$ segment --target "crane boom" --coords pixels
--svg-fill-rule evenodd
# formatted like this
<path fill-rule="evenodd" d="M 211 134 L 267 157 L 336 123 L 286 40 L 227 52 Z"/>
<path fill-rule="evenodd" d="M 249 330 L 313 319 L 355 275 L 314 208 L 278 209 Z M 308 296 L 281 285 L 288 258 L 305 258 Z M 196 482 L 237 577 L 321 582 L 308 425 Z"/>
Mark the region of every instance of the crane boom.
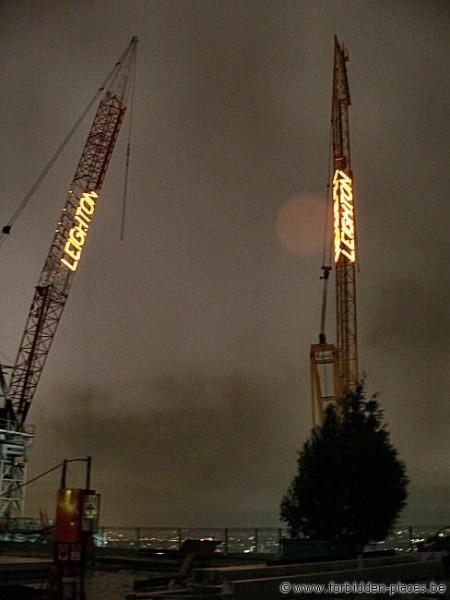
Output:
<path fill-rule="evenodd" d="M 348 59 L 346 50 L 335 37 L 334 70 L 332 113 L 334 168 L 333 185 L 334 241 L 334 258 L 336 274 L 336 328 L 341 390 L 344 394 L 355 389 L 358 382 L 358 368 L 355 267 L 356 261 L 356 243 L 353 190 L 353 176 L 351 166 L 348 108 L 351 102 L 345 64 Z"/>
<path fill-rule="evenodd" d="M 332 113 L 331 120 L 333 139 L 333 177 L 332 182 L 334 233 L 334 259 L 336 275 L 336 345 L 327 343 L 324 328 L 324 315 L 322 314 L 321 332 L 319 338 L 319 344 L 313 344 L 310 351 L 313 423 L 316 424 L 318 418 L 321 423 L 324 417 L 324 404 L 332 402 L 339 404 L 346 393 L 355 389 L 358 382 L 358 364 L 355 269 L 356 259 L 356 240 L 353 189 L 353 175 L 351 165 L 348 108 L 351 104 L 346 68 L 348 57 L 346 49 L 335 38 L 333 80 Z M 330 267 L 321 267 L 325 270 L 324 283 L 326 287 Z M 324 372 L 332 367 L 331 382 Z M 324 300 L 322 312 L 326 304 Z"/>
<path fill-rule="evenodd" d="M 67 300 L 71 284 L 79 263 L 99 198 L 99 193 L 102 187 L 123 119 L 130 86 L 131 74 L 135 64 L 137 41 L 134 37 L 118 62 L 111 81 L 101 100 L 67 196 L 34 296 L 25 329 L 12 373 L 9 388 L 8 417 L 19 424 L 24 423 L 34 396 L 53 340 Z"/>

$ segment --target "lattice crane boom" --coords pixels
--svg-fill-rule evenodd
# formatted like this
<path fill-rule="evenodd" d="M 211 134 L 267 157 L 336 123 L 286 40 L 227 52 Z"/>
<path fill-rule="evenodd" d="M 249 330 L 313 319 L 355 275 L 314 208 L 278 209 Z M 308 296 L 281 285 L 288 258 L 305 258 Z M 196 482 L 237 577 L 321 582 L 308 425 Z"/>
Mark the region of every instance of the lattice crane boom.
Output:
<path fill-rule="evenodd" d="M 355 268 L 356 260 L 356 241 L 353 190 L 353 175 L 351 165 L 349 125 L 349 115 L 350 97 L 346 66 L 348 58 L 347 51 L 335 38 L 333 80 L 332 113 L 331 120 L 333 139 L 333 177 L 332 182 L 334 235 L 333 250 L 336 275 L 336 345 L 327 343 L 324 328 L 324 308 L 326 304 L 326 287 L 330 266 L 324 266 L 324 297 L 322 311 L 321 331 L 318 344 L 312 344 L 310 353 L 313 423 L 322 422 L 324 417 L 324 407 L 328 402 L 340 403 L 344 395 L 349 391 L 354 390 L 358 382 L 358 359 Z"/>
<path fill-rule="evenodd" d="M 351 165 L 348 108 L 351 103 L 345 63 L 349 59 L 346 50 L 335 37 L 334 70 L 332 115 L 334 170 L 333 184 L 334 228 L 334 258 L 336 274 L 336 328 L 339 363 L 339 372 L 341 383 L 341 392 L 345 393 L 355 389 L 358 382 L 358 367 L 355 266 L 356 262 L 356 244 L 353 189 L 353 175 Z"/>
<path fill-rule="evenodd" d="M 134 37 L 116 65 L 109 84 L 100 102 L 77 168 L 42 271 L 35 292 L 25 329 L 12 373 L 9 388 L 9 397 L 5 406 L 8 417 L 19 424 L 24 423 L 34 396 L 53 340 L 65 306 L 73 278 L 78 266 L 91 224 L 104 180 L 122 123 L 134 71 L 137 43 L 138 39 Z"/>

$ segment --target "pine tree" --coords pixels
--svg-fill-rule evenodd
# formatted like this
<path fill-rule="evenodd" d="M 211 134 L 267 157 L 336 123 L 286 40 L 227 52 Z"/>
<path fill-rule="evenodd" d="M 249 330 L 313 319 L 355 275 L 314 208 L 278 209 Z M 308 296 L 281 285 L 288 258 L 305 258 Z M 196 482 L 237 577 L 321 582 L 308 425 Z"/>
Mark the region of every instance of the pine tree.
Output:
<path fill-rule="evenodd" d="M 298 457 L 298 471 L 281 503 L 281 519 L 288 523 L 293 538 L 300 535 L 329 541 L 330 545 L 338 549 L 347 548 L 360 549 L 370 541 L 383 540 L 391 530 L 399 513 L 406 503 L 408 480 L 404 463 L 399 460 L 397 451 L 390 441 L 389 433 L 383 421 L 383 413 L 375 396 L 369 401 L 365 401 L 364 386 L 362 382 L 354 392 L 349 393 L 343 400 L 341 410 L 337 410 L 334 404 L 327 408 L 323 424 L 314 428 L 310 438 L 305 443 Z"/>

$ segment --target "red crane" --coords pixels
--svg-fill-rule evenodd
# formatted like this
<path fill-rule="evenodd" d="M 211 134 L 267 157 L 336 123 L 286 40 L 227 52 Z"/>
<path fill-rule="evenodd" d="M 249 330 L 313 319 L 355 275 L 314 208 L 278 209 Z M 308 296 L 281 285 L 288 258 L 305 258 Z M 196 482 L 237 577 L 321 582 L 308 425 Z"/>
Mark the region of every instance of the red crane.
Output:
<path fill-rule="evenodd" d="M 134 37 L 114 67 L 99 105 L 56 228 L 52 243 L 37 285 L 23 336 L 8 387 L 0 369 L 3 406 L 0 410 L 0 515 L 23 514 L 23 485 L 26 480 L 26 447 L 34 435 L 27 431 L 24 425 L 69 294 L 70 288 L 83 251 L 100 197 L 100 193 L 122 123 L 133 79 L 138 38 Z"/>
<path fill-rule="evenodd" d="M 99 196 L 125 113 L 130 80 L 130 73 L 135 63 L 137 40 L 135 36 L 117 66 L 117 71 L 100 103 L 77 168 L 46 260 L 35 292 L 25 329 L 12 373 L 9 389 L 10 404 L 8 408 L 13 420 L 24 424 L 67 300 L 71 285 L 91 226 Z"/>

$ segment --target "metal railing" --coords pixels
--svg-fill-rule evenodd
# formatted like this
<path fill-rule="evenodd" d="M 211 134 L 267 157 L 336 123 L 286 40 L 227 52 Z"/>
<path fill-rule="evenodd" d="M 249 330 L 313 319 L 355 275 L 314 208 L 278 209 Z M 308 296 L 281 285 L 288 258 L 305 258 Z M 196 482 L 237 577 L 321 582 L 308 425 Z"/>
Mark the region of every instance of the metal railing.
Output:
<path fill-rule="evenodd" d="M 94 536 L 96 547 L 125 551 L 132 553 L 147 552 L 177 552 L 187 539 L 201 539 L 221 542 L 216 551 L 226 554 L 258 554 L 273 555 L 280 554 L 282 550 L 282 539 L 290 537 L 288 529 L 272 527 L 240 528 L 195 528 L 165 527 L 130 527 L 102 526 Z M 41 520 L 24 518 L 21 519 L 0 520 L 0 539 L 19 542 L 28 541 L 38 542 L 51 540 L 53 523 L 49 522 L 44 536 Z M 383 541 L 367 546 L 374 550 L 395 550 L 399 552 L 411 550 L 414 545 L 437 532 L 443 525 L 407 526 L 400 526 Z"/>
<path fill-rule="evenodd" d="M 188 539 L 208 539 L 222 542 L 217 550 L 226 554 L 231 553 L 251 553 L 276 554 L 281 551 L 281 541 L 283 537 L 288 536 L 288 530 L 280 528 L 268 528 L 264 527 L 252 528 L 214 528 L 138 527 L 134 528 L 118 527 L 109 527 L 103 526 L 95 536 L 96 545 L 103 547 L 141 551 L 145 550 L 152 551 L 175 551 L 179 550 L 183 542 Z"/>
<path fill-rule="evenodd" d="M 112 527 L 102 526 L 95 536 L 97 546 L 135 551 L 177 551 L 186 539 L 208 539 L 222 542 L 218 547 L 218 551 L 226 554 L 233 553 L 246 553 L 279 554 L 282 550 L 282 539 L 290 537 L 288 529 L 263 527 L 251 528 L 188 528 L 166 527 Z M 382 542 L 378 542 L 371 545 L 372 549 L 385 550 L 407 551 L 411 549 L 414 543 L 434 534 L 440 527 L 431 525 L 411 527 L 399 525 L 395 531 Z"/>

